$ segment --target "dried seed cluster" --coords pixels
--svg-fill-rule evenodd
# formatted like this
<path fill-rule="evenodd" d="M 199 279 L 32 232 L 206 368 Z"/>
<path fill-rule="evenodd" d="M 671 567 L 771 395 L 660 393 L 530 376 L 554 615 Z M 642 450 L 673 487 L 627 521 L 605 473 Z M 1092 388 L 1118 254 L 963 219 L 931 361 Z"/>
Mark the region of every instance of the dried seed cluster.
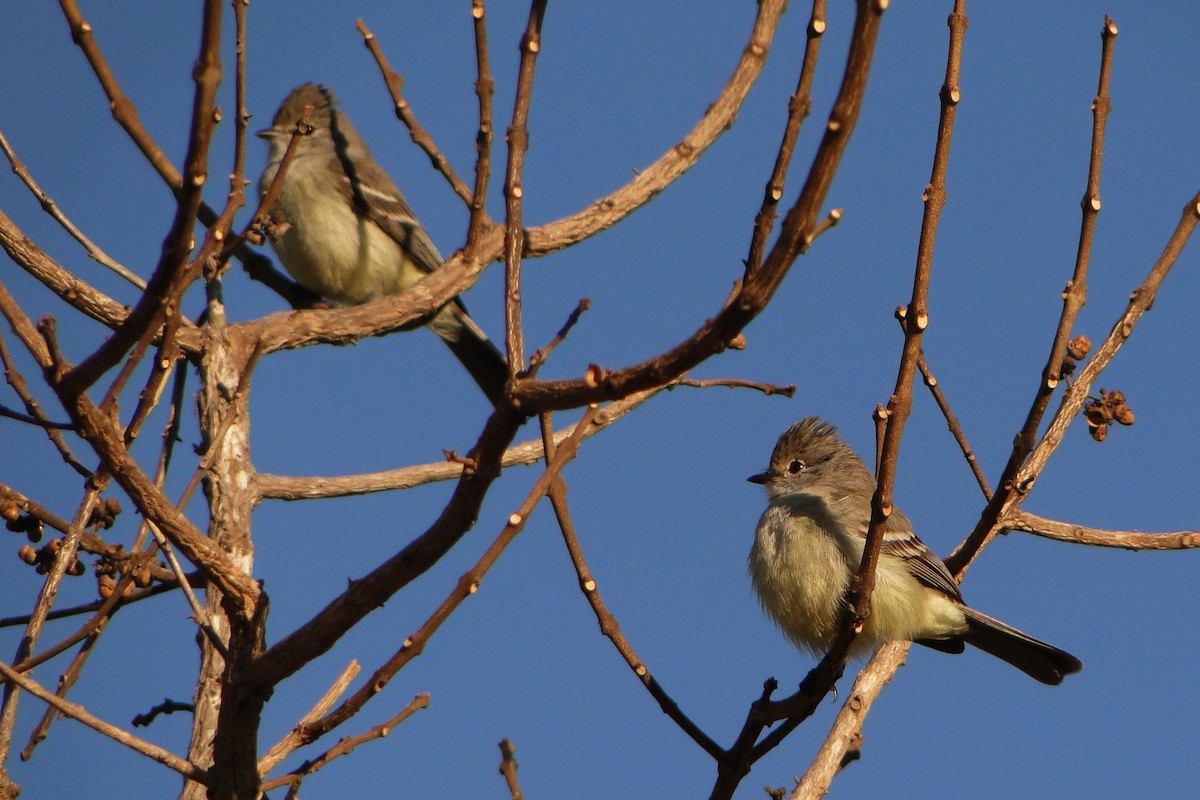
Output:
<path fill-rule="evenodd" d="M 1134 424 L 1135 415 L 1126 403 L 1125 395 L 1119 390 L 1108 391 L 1101 389 L 1099 398 L 1089 397 L 1085 403 L 1083 410 L 1092 438 L 1100 442 L 1105 440 L 1109 426 L 1114 422 L 1127 426 Z"/>

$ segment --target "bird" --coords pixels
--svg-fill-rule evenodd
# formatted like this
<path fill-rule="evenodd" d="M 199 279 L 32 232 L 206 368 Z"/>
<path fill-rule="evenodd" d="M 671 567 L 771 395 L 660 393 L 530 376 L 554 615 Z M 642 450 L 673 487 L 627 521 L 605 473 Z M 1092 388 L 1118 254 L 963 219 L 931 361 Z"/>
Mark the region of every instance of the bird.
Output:
<path fill-rule="evenodd" d="M 380 166 L 328 87 L 308 82 L 293 89 L 280 104 L 269 127 L 256 133 L 269 144 L 267 163 L 258 184 L 260 199 L 274 180 L 297 124 L 307 125 L 282 178 L 281 192 L 267 213 L 277 222 L 268 228 L 271 245 L 286 271 L 306 289 L 337 304 L 354 305 L 403 291 L 443 264 L 442 257 L 390 175 Z M 459 359 L 494 406 L 500 402 L 508 376 L 507 360 L 472 319 L 457 297 L 438 310 L 427 324 Z"/>
<path fill-rule="evenodd" d="M 765 613 L 795 645 L 819 656 L 828 650 L 840 630 L 846 605 L 845 593 L 862 560 L 876 480 L 833 425 L 816 417 L 805 417 L 787 429 L 777 440 L 767 470 L 747 479 L 765 487 L 769 504 L 759 519 L 748 560 L 750 580 Z M 1054 685 L 1083 668 L 1079 658 L 967 606 L 950 570 L 917 536 L 906 515 L 894 508 L 886 523 L 869 614 L 850 654 L 860 657 L 884 640 L 906 640 L 948 653 L 962 653 L 967 643 L 1003 660 L 1042 683 Z"/>

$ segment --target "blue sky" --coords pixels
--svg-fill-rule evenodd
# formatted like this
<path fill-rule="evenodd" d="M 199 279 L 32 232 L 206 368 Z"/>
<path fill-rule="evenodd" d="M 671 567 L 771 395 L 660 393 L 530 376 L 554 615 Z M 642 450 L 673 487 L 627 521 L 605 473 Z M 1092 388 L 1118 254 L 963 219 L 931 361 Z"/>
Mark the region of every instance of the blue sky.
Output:
<path fill-rule="evenodd" d="M 891 392 L 902 340 L 891 312 L 908 299 L 945 63 L 949 3 L 898 3 L 886 14 L 863 114 L 828 201 L 845 215 L 794 267 L 771 306 L 746 330 L 747 348 L 706 362 L 694 375 L 798 384 L 794 400 L 720 389 L 669 392 L 585 444 L 566 474 L 576 523 L 604 598 L 661 684 L 718 743 L 730 744 L 765 677 L 793 687 L 811 667 L 759 613 L 743 567 L 763 495 L 744 478 L 763 469 L 779 431 L 806 414 L 828 417 L 864 455 L 872 448 L 871 410 Z M 1076 251 L 1104 13 L 1119 25 L 1090 293 L 1074 331 L 1102 340 L 1199 187 L 1200 86 L 1194 79 L 1200 15 L 1190 3 L 971 3 L 945 211 L 937 240 L 925 351 L 990 480 L 996 480 L 1037 386 Z M 834 797 L 1189 797 L 1200 778 L 1193 666 L 1200 649 L 1196 553 L 1104 552 L 1013 534 L 993 543 L 962 586 L 972 605 L 1079 655 L 1086 669 L 1052 689 L 976 651 L 955 658 L 917 648 L 867 718 L 863 757 L 834 782 Z M 306 782 L 303 797 L 504 795 L 496 742 L 513 739 L 528 797 L 705 797 L 713 763 L 664 717 L 601 635 L 577 586 L 548 507 L 544 507 L 425 652 L 338 735 L 353 734 L 388 718 L 419 692 L 431 692 L 430 708 Z M 577 377 L 589 362 L 621 367 L 676 344 L 716 311 L 739 272 L 803 51 L 806 4 L 792 2 L 761 78 L 733 127 L 689 174 L 615 230 L 527 266 L 524 296 L 529 347 L 548 341 L 582 296 L 594 303 L 542 376 Z M 718 93 L 745 43 L 755 6 L 746 3 L 550 3 L 537 73 L 524 189 L 528 224 L 558 220 L 618 186 L 680 139 Z M 418 117 L 462 175 L 472 172 L 476 108 L 469 3 L 257 3 L 250 5 L 248 97 L 259 128 L 289 89 L 306 79 L 329 84 L 445 253 L 461 244 L 467 213 L 398 122 L 353 22 L 361 17 L 379 37 Z M 466 451 L 479 433 L 488 405 L 435 337 L 420 333 L 275 355 L 257 368 L 251 404 L 253 460 L 262 472 L 329 476 L 439 460 L 442 448 Z M 1043 515 L 1108 529 L 1194 530 L 1199 437 L 1190 402 L 1200 392 L 1193 318 L 1200 286 L 1194 242 L 1098 386 L 1124 390 L 1138 422 L 1097 445 L 1077 423 L 1040 479 L 1025 508 Z M 23 3 L 0 33 L 0 128 L 50 196 L 109 253 L 143 276 L 152 268 L 173 211 L 170 195 L 120 130 L 56 9 Z M 316 503 L 264 503 L 254 518 L 258 572 L 272 598 L 269 636 L 281 637 L 429 524 L 451 491 L 444 483 L 407 492 Z M 290 727 L 352 657 L 369 672 L 414 631 L 495 536 L 537 476 L 536 468 L 515 468 L 493 488 L 476 528 L 449 557 L 275 694 L 264 717 L 264 749 Z M 132 1 L 84 5 L 99 42 L 148 129 L 178 165 L 185 145 L 198 12 Z M 165 597 L 119 613 L 71 698 L 114 723 L 190 691 L 196 656 L 183 598 Z M 983 501 L 931 398 L 919 386 L 901 453 L 895 498 L 937 553 L 948 553 L 975 523 Z M 30 763 L 9 767 L 30 798 L 77 794 L 169 796 L 177 778 L 71 722 L 60 722 Z M 9 423 L 0 457 L 0 478 L 70 515 L 79 479 L 49 458 L 43 437 Z M 0 178 L 0 208 L 57 259 L 126 303 L 136 295 L 67 241 L 13 176 Z M 793 199 L 840 76 L 853 8 L 833 3 L 808 126 L 784 202 Z M 802 773 L 839 706 L 831 700 L 748 776 L 739 798 Z M 523 3 L 491 3 L 488 14 L 499 134 L 511 107 Z M 69 356 L 79 359 L 104 336 L 5 261 L 0 276 L 36 316 L 56 315 Z M 224 283 L 231 320 L 247 320 L 282 309 L 282 302 L 234 268 Z M 38 580 L 16 557 L 17 537 L 0 563 L 5 616 L 26 612 Z M 465 300 L 492 337 L 502 334 L 501 273 L 493 266 Z M 214 147 L 208 202 L 222 204 L 234 126 L 225 124 Z M 141 734 L 183 753 L 189 720 L 176 714 Z M 69 583 L 63 602 L 82 602 L 95 594 L 91 577 Z M 17 747 L 42 708 L 24 699 Z M 0 654 L 11 659 L 19 632 L 0 630 Z M 152 459 L 160 416 L 138 452 Z M 249 161 L 256 176 L 266 148 L 253 141 Z M 136 519 L 128 512 L 113 537 L 130 536 Z M 220 98 L 233 117 L 232 73 Z M 53 686 L 61 662 L 35 675 Z M 45 642 L 74 630 L 58 622 Z M 502 217 L 498 189 L 488 208 Z"/>

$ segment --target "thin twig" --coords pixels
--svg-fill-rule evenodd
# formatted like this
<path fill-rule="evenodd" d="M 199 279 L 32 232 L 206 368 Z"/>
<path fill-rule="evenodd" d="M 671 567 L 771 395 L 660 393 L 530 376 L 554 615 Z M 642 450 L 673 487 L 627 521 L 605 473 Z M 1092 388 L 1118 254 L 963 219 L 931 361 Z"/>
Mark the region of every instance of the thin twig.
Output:
<path fill-rule="evenodd" d="M 1200 220 L 1200 193 L 1196 193 L 1188 202 L 1177 225 L 1160 255 L 1142 283 L 1133 290 L 1126 308 L 1103 341 L 1064 392 L 1059 406 L 1041 439 L 1009 483 L 998 489 L 981 522 L 990 518 L 994 507 L 994 521 L 979 535 L 979 525 L 945 561 L 952 573 L 962 575 L 973 559 L 998 531 L 1001 521 L 1026 498 L 1037 477 L 1061 441 L 1071 423 L 1078 417 L 1094 382 L 1128 339 L 1139 320 L 1149 310 L 1160 287 Z"/>
<path fill-rule="evenodd" d="M 199 530 L 195 525 L 145 474 L 124 445 L 123 436 L 110 417 L 93 405 L 86 393 L 75 396 L 63 396 L 64 406 L 87 433 L 87 440 L 105 464 L 110 466 L 114 477 L 146 517 L 154 520 L 177 548 L 211 581 L 226 595 L 229 603 L 251 615 L 262 591 L 258 583 L 231 561 L 224 549 Z M 56 347 L 51 351 L 55 364 L 62 364 L 63 357 Z"/>
<path fill-rule="evenodd" d="M 258 473 L 255 478 L 260 497 L 264 499 L 278 499 L 292 501 L 338 497 L 375 492 L 401 490 L 433 482 L 460 479 L 463 473 L 463 463 L 443 460 L 438 462 L 378 472 L 334 477 L 297 477 Z M 583 433 L 585 440 L 605 429 L 668 387 L 660 387 L 633 395 L 605 406 L 595 415 L 591 426 Z M 502 468 L 532 464 L 545 458 L 541 439 L 533 438 L 506 449 L 499 464 Z M 556 443 L 564 440 L 576 429 L 574 423 L 555 434 Z"/>
<path fill-rule="evenodd" d="M 112 110 L 112 116 L 159 175 L 173 194 L 179 197 L 183 191 L 183 177 L 141 123 L 135 105 L 124 93 L 116 77 L 96 42 L 91 24 L 84 19 L 75 0 L 59 0 L 70 30 L 73 42 L 80 48 L 96 76 Z M 247 247 L 242 247 L 235 256 L 242 261 L 249 276 L 276 291 L 295 307 L 307 307 L 312 301 L 312 295 L 276 270 L 269 259 Z M 218 213 L 201 201 L 198 210 L 198 219 L 206 226 L 217 225 Z"/>
<path fill-rule="evenodd" d="M 515 758 L 515 746 L 509 739 L 505 738 L 498 744 L 502 757 L 498 772 L 504 777 L 510 793 L 511 800 L 523 800 L 524 796 L 521 790 L 517 774 L 518 764 Z"/>
<path fill-rule="evenodd" d="M 556 347 L 563 342 L 573 327 L 577 324 L 583 313 L 589 310 L 592 302 L 586 298 L 582 298 L 569 316 L 567 320 L 557 333 L 547 345 L 539 349 L 531 356 L 528 368 L 521 373 L 519 377 L 535 377 L 538 371 Z"/>
<path fill-rule="evenodd" d="M 197 276 L 187 261 L 193 245 L 193 230 L 201 203 L 201 193 L 208 174 L 208 154 L 216 127 L 215 100 L 221 73 L 220 48 L 220 4 L 214 1 L 204 4 L 202 15 L 200 52 L 191 74 L 195 87 L 183 175 L 176 194 L 177 208 L 162 247 L 160 256 L 146 289 L 129 315 L 95 351 L 76 365 L 57 382 L 65 397 L 78 397 L 106 372 L 124 359 L 124 364 L 101 406 L 106 409 L 160 327 L 163 340 L 169 342 L 179 321 L 180 300 L 186 287 Z M 73 0 L 63 0 L 60 4 L 65 12 L 72 8 L 82 26 L 72 25 L 72 33 L 82 48 L 85 40 L 93 43 L 90 26 L 83 22 Z M 132 349 L 132 357 L 125 358 Z"/>
<path fill-rule="evenodd" d="M 893 509 L 892 498 L 902 432 L 912 406 L 912 387 L 921 351 L 921 341 L 929 320 L 928 297 L 936 236 L 942 210 L 946 201 L 946 178 L 957 107 L 961 97 L 959 78 L 964 35 L 967 27 L 965 0 L 957 0 L 948 21 L 950 32 L 945 78 L 940 94 L 940 114 L 931 175 L 924 194 L 924 209 L 915 268 L 912 298 L 902 317 L 905 338 L 895 386 L 887 404 L 887 416 L 879 469 L 876 476 L 877 487 L 872 500 L 872 515 L 861 565 L 852 581 L 848 596 L 853 607 L 853 619 L 849 629 L 859 626 L 870 612 L 869 596 L 874 585 L 874 572 L 881 550 L 884 532 Z"/>
<path fill-rule="evenodd" d="M 670 384 L 665 388 L 672 389 L 678 386 L 698 388 L 723 387 L 730 388 L 743 388 L 757 390 L 768 396 L 779 395 L 793 397 L 797 388 L 795 384 L 781 385 L 738 379 L 729 378 L 700 380 L 688 378 L 680 378 Z"/>
<path fill-rule="evenodd" d="M 324 735 L 353 716 L 373 697 L 380 692 L 401 669 L 421 654 L 431 637 L 465 600 L 477 591 L 482 580 L 510 543 L 524 528 L 530 515 L 540 500 L 548 491 L 554 479 L 575 455 L 597 409 L 593 406 L 588 408 L 572 433 L 564 442 L 518 508 L 509 518 L 507 523 L 473 567 L 461 575 L 454 588 L 417 631 L 404 640 L 399 650 L 374 672 L 368 681 L 336 709 L 315 722 L 304 726 L 300 735 L 311 741 Z"/>
<path fill-rule="evenodd" d="M 474 259 L 477 255 L 479 241 L 485 229 L 492 224 L 486 213 L 485 206 L 491 171 L 491 162 L 493 135 L 493 120 L 492 103 L 494 95 L 494 81 L 491 76 L 484 0 L 472 0 L 472 13 L 476 58 L 477 77 L 475 87 L 479 109 L 479 121 L 476 138 L 475 182 L 469 205 L 470 215 L 464 251 L 466 257 Z"/>
<path fill-rule="evenodd" d="M 126 132 L 153 167 L 175 192 L 181 189 L 183 179 L 172 161 L 157 145 L 141 123 L 135 106 L 125 94 L 96 42 L 92 25 L 84 19 L 75 0 L 60 0 L 60 6 L 70 29 L 72 40 L 81 50 L 99 81 L 108 100 L 113 118 Z"/>
<path fill-rule="evenodd" d="M 848 599 L 852 610 L 848 614 L 847 623 L 824 658 L 806 677 L 799 691 L 790 698 L 762 704 L 770 722 L 787 717 L 793 723 L 808 716 L 842 673 L 850 647 L 869 608 L 869 600 L 886 517 L 890 512 L 890 499 L 902 423 L 889 427 L 889 435 L 885 435 L 876 491 L 872 499 L 872 520 L 862 561 L 852 583 Z M 912 316 L 922 322 L 910 327 L 901 360 L 895 389 L 888 406 L 899 410 L 906 401 L 911 403 L 912 358 L 908 355 L 910 348 L 919 347 L 919 339 L 928 316 L 925 306 L 931 257 L 933 226 L 943 198 L 932 194 L 927 201 L 915 273 L 912 306 L 920 310 Z M 860 0 L 852 41 L 864 40 L 862 57 L 868 59 L 885 5 Z M 939 129 L 939 144 L 935 151 L 933 181 L 941 177 L 944 192 L 944 148 L 948 148 L 949 138 L 946 125 L 947 105 L 943 96 L 943 114 Z M 803 244 L 802 234 L 791 246 L 798 250 Z M 832 120 L 828 127 L 841 128 L 837 120 Z M 731 791 L 732 787 L 726 784 L 722 788 Z"/>
<path fill-rule="evenodd" d="M 862 560 L 851 582 L 845 624 L 830 649 L 791 697 L 773 703 L 768 690 L 752 705 L 740 734 L 718 766 L 718 774 L 711 795 L 712 800 L 729 800 L 752 764 L 812 713 L 843 672 L 849 651 L 869 605 L 884 526 L 891 511 L 891 494 L 900 435 L 911 397 L 911 385 L 921 336 L 928 318 L 926 303 L 936 221 L 944 198 L 945 165 L 952 128 L 953 104 L 957 99 L 957 61 L 952 27 L 951 48 L 931 180 L 915 270 L 910 319 L 894 391 L 888 406 L 899 418 L 889 420 L 872 506 L 872 516 Z M 769 291 L 771 268 L 780 259 L 794 259 L 803 251 L 815 226 L 819 198 L 826 196 L 832 174 L 824 169 L 836 169 L 837 157 L 827 165 L 822 164 L 822 151 L 833 142 L 845 144 L 834 136 L 852 131 L 870 68 L 874 47 L 886 3 L 859 0 L 843 84 L 801 198 L 785 218 L 779 238 L 760 270 L 747 276 L 746 285 L 765 280 Z M 766 726 L 777 720 L 784 720 L 778 728 L 756 745 L 759 734 Z"/>
<path fill-rule="evenodd" d="M 171 464 L 176 444 L 181 440 L 180 434 L 183 416 L 183 406 L 185 401 L 187 370 L 176 370 L 175 378 L 169 410 L 169 417 L 162 434 L 163 445 L 160 451 L 156 477 L 162 486 Z"/>
<path fill-rule="evenodd" d="M 246 136 L 251 115 L 248 109 L 246 99 L 246 16 L 249 0 L 233 0 L 232 4 L 235 24 L 235 116 L 234 120 L 235 134 L 235 145 L 233 170 L 230 179 L 230 199 L 226 210 L 219 216 L 224 217 L 228 212 L 237 210 L 245 204 L 245 188 L 249 182 L 245 178 Z M 219 266 L 224 267 L 224 261 Z"/>
<path fill-rule="evenodd" d="M 772 173 L 767 183 L 761 207 L 755 219 L 749 254 L 746 260 L 746 272 L 753 272 L 760 267 L 767 240 L 773 227 L 779 203 L 783 196 L 786 177 L 802 125 L 810 112 L 812 104 L 811 89 L 823 34 L 826 29 L 825 0 L 814 0 L 807 31 L 806 48 L 795 92 L 789 100 L 787 121 Z"/>
<path fill-rule="evenodd" d="M 655 197 L 698 162 L 706 150 L 726 131 L 730 129 L 750 89 L 758 79 L 776 34 L 778 22 L 787 4 L 785 0 L 762 0 L 756 4 L 756 16 L 749 38 L 729 79 L 696 125 L 649 166 L 639 170 L 630 182 L 592 203 L 586 208 L 570 216 L 527 231 L 526 257 L 540 257 L 570 246 L 611 227 Z"/>
<path fill-rule="evenodd" d="M 310 725 L 320 719 L 345 692 L 360 670 L 360 666 L 357 660 L 352 660 L 324 694 L 284 737 L 274 745 L 259 759 L 258 766 L 260 774 L 265 777 L 286 757 L 300 747 L 308 743 L 305 739 L 304 732 Z"/>
<path fill-rule="evenodd" d="M 284 181 L 296 157 L 302 139 L 313 131 L 308 119 L 313 111 L 312 106 L 305 106 L 297 122 L 271 181 L 260 195 L 257 206 L 247 223 L 236 236 L 227 238 L 212 258 L 213 262 L 219 265 L 226 263 L 229 258 L 244 250 L 247 242 L 252 241 L 257 244 L 261 244 L 261 230 L 270 219 L 271 210 L 282 193 Z M 214 244 L 222 242 L 219 237 Z"/>
<path fill-rule="evenodd" d="M 133 585 L 133 573 L 126 570 L 108 597 L 104 597 L 96 613 L 76 632 L 54 645 L 13 665 L 14 670 L 25 673 L 48 661 L 82 640 L 83 645 L 60 677 L 56 694 L 63 698 L 78 679 L 91 654 L 95 651 L 95 645 L 118 606 L 121 599 Z M 48 708 L 38 725 L 32 731 L 27 745 L 21 753 L 22 760 L 28 760 L 38 744 L 47 737 L 49 728 L 58 715 L 52 708 Z M 80 540 L 79 549 L 88 549 L 93 552 L 107 552 L 107 546 L 96 547 L 88 541 L 96 537 L 85 530 Z M 140 547 L 141 539 L 140 533 L 135 548 Z M 46 614 L 46 620 L 52 619 L 53 614 Z"/>
<path fill-rule="evenodd" d="M 229 653 L 227 644 L 218 633 L 208 615 L 189 585 L 183 578 L 185 573 L 168 541 L 161 531 L 153 522 L 148 520 L 149 528 L 157 543 L 166 558 L 187 601 L 192 610 L 193 619 L 223 659 L 228 659 Z"/>
<path fill-rule="evenodd" d="M 375 35 L 368 29 L 363 20 L 359 19 L 356 23 L 356 29 L 363 38 L 364 44 L 374 58 L 383 78 L 392 100 L 397 118 L 408 128 L 412 141 L 424 151 L 435 168 L 446 178 L 454 192 L 462 198 L 470 208 L 472 201 L 471 192 L 435 144 L 432 137 L 417 121 L 407 101 L 402 94 L 403 77 L 391 67 L 379 44 Z"/>
<path fill-rule="evenodd" d="M 166 750 L 132 735 L 120 728 L 104 721 L 86 711 L 83 707 L 60 698 L 47 690 L 39 684 L 15 671 L 7 664 L 0 662 L 0 674 L 8 681 L 53 707 L 64 716 L 73 719 L 127 747 L 173 770 L 186 778 L 207 785 L 208 779 L 207 771 L 192 763 Z"/>
<path fill-rule="evenodd" d="M 548 494 L 567 550 L 575 570 L 580 588 L 596 616 L 601 633 L 610 641 L 637 678 L 671 720 L 713 758 L 719 760 L 724 754 L 722 748 L 682 711 L 674 700 L 660 685 L 624 635 L 617 620 L 608 609 L 598 590 L 597 582 L 590 571 L 577 536 L 567 502 L 566 483 L 560 480 L 555 482 Z"/>
<path fill-rule="evenodd" d="M 41 426 L 45 429 L 48 437 L 59 452 L 65 462 L 84 478 L 89 478 L 92 472 L 77 459 L 60 430 L 74 428 L 70 423 L 51 423 L 46 416 L 11 357 L 4 337 L 0 335 L 0 360 L 4 367 L 6 380 L 21 400 L 29 414 L 28 421 Z"/>
<path fill-rule="evenodd" d="M 62 546 L 47 573 L 13 660 L 18 663 L 31 655 L 38 642 L 68 566 L 75 557 L 80 539 L 97 503 L 106 480 L 103 474 L 95 476 L 97 482 L 88 486 L 78 507 Z M 11 746 L 19 694 L 10 682 L 3 687 L 3 702 L 0 708 L 0 764 L 6 763 Z"/>
<path fill-rule="evenodd" d="M 957 0 L 948 21 L 950 32 L 945 78 L 940 95 L 940 115 L 930 180 L 924 194 L 925 205 L 918 245 L 911 302 L 903 315 L 904 344 L 894 389 L 886 408 L 886 424 L 880 451 L 875 490 L 871 504 L 871 518 L 861 563 L 847 592 L 848 610 L 843 629 L 815 672 L 828 663 L 844 665 L 849 649 L 870 610 L 870 598 L 887 523 L 893 510 L 892 495 L 903 427 L 911 410 L 912 390 L 923 334 L 928 324 L 928 292 L 932 269 L 934 245 L 940 217 L 946 198 L 946 178 L 957 106 L 960 100 L 959 77 L 964 36 L 966 29 L 965 0 Z M 794 724 L 796 715 L 789 714 L 789 719 L 754 751 L 759 757 Z M 804 717 L 811 713 L 811 702 L 806 699 L 800 710 Z M 790 703 L 790 699 L 780 702 L 781 709 Z"/>
<path fill-rule="evenodd" d="M 46 615 L 46 621 L 53 621 L 83 614 L 88 614 L 100 611 L 106 613 L 105 606 L 108 602 L 107 598 L 75 606 L 53 611 Z M 125 606 L 178 589 L 174 584 L 160 584 L 137 591 L 127 597 L 123 596 L 116 601 L 118 605 Z M 17 616 L 0 618 L 0 629 L 10 627 L 29 624 L 30 615 Z M 195 586 L 204 583 L 197 572 L 192 572 L 187 575 L 189 584 Z"/>
<path fill-rule="evenodd" d="M 110 616 L 103 616 L 87 637 L 83 645 L 60 676 L 55 695 L 64 698 L 69 690 L 76 682 Z M 30 760 L 37 746 L 47 738 L 50 727 L 59 714 L 52 706 L 48 706 L 38 723 L 31 732 L 28 741 L 19 756 L 22 761 Z M 28 672 L 17 667 L 13 667 L 19 671 Z"/>
<path fill-rule="evenodd" d="M 582 403 L 609 400 L 680 377 L 704 360 L 740 342 L 740 334 L 772 298 L 793 265 L 806 248 L 860 115 L 885 2 L 881 0 L 859 0 L 854 30 L 838 94 L 800 193 L 779 227 L 779 233 L 761 267 L 737 284 L 721 310 L 675 347 L 641 363 L 597 375 L 590 369 L 580 378 L 544 381 L 516 381 L 511 388 L 511 399 L 527 414 L 578 407 Z M 763 0 L 759 8 L 765 8 L 770 0 Z"/>
<path fill-rule="evenodd" d="M 805 247 L 806 249 L 812 245 L 818 237 L 830 229 L 838 225 L 843 217 L 843 209 L 839 208 L 835 208 L 828 212 L 826 216 L 819 221 L 807 235 L 805 241 Z"/>
<path fill-rule="evenodd" d="M 953 572 L 962 571 L 995 533 L 997 520 L 1024 490 L 1015 480 L 1032 451 L 1051 396 L 1059 383 L 1068 340 L 1076 318 L 1086 300 L 1086 284 L 1096 217 L 1100 209 L 1099 186 L 1105 128 L 1111 105 L 1109 94 L 1113 53 L 1118 30 L 1107 15 L 1101 33 L 1101 59 L 1097 95 L 1092 105 L 1093 121 L 1088 174 L 1082 206 L 1082 220 L 1073 274 L 1063 293 L 1063 306 L 1044 369 L 1024 424 L 1014 440 L 1013 449 L 998 482 L 996 491 L 967 538 L 946 562 Z"/>
<path fill-rule="evenodd" d="M 154 719 L 161 715 L 169 715 L 179 712 L 194 712 L 195 708 L 194 703 L 186 703 L 164 698 L 163 702 L 151 708 L 148 712 L 135 715 L 130 723 L 135 727 L 146 727 L 153 723 Z"/>
<path fill-rule="evenodd" d="M 0 405 L 0 417 L 11 419 L 15 421 L 21 422 L 45 429 L 48 431 L 55 430 L 72 430 L 74 426 L 68 422 L 56 422 L 27 414 L 13 410 L 4 405 Z"/>
<path fill-rule="evenodd" d="M 387 721 L 360 734 L 342 739 L 337 744 L 314 759 L 306 761 L 296 770 L 268 781 L 264 781 L 261 788 L 264 792 L 284 785 L 295 784 L 326 766 L 335 759 L 348 754 L 362 744 L 386 736 L 396 727 L 417 711 L 429 706 L 429 693 L 420 693 L 406 707 Z"/>
<path fill-rule="evenodd" d="M 516 375 L 525 370 L 524 330 L 522 322 L 521 281 L 521 261 L 524 248 L 523 205 L 523 166 L 529 143 L 528 122 L 537 57 L 541 49 L 541 30 L 547 4 L 546 0 L 532 0 L 527 25 L 519 46 L 520 56 L 513 113 L 507 132 L 508 154 L 503 192 L 505 200 L 506 216 L 504 226 L 505 290 L 505 335 L 509 374 Z"/>
<path fill-rule="evenodd" d="M 13 171 L 29 189 L 44 210 L 63 227 L 67 233 L 85 248 L 89 257 L 121 277 L 139 289 L 144 290 L 146 286 L 145 281 L 112 258 L 93 242 L 76 226 L 70 220 L 51 197 L 43 190 L 17 156 L 1 130 L 0 133 L 0 149 L 9 161 Z"/>
<path fill-rule="evenodd" d="M 991 501 L 992 490 L 964 433 L 959 422 L 953 413 L 937 379 L 932 373 L 923 351 L 919 354 L 918 365 L 924 383 L 929 390 L 942 413 L 952 434 L 971 470 L 986 500 Z"/>

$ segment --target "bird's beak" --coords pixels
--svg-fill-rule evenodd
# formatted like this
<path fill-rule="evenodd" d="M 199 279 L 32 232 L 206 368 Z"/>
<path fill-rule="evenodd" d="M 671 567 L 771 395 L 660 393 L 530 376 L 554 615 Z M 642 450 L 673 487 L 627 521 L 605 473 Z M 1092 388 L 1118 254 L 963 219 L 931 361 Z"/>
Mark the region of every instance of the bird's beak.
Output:
<path fill-rule="evenodd" d="M 747 477 L 747 481 L 761 485 L 765 485 L 775 475 L 770 470 Z"/>
<path fill-rule="evenodd" d="M 273 128 L 268 128 L 257 131 L 254 135 L 259 138 L 265 140 L 270 140 L 277 137 L 277 131 Z"/>

